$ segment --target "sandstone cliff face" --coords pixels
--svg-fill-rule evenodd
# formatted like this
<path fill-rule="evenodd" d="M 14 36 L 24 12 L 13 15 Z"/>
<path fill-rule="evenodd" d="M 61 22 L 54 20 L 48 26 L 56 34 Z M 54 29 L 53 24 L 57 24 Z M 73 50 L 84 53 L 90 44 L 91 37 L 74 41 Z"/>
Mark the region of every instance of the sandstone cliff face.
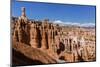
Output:
<path fill-rule="evenodd" d="M 13 65 L 28 65 L 32 64 L 30 65 L 43 64 L 47 64 L 51 63 L 52 64 L 53 63 L 57 63 L 56 59 L 55 59 L 47 54 L 46 52 L 39 50 L 41 49 L 34 48 L 26 44 L 18 42 L 13 42 L 13 47 L 12 45 L 13 51 Z"/>

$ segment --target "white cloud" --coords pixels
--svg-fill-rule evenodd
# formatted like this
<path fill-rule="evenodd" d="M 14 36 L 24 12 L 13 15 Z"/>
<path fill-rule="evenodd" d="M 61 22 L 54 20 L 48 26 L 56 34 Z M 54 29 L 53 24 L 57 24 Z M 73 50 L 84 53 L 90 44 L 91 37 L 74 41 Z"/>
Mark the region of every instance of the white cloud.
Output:
<path fill-rule="evenodd" d="M 53 22 L 55 23 L 64 23 L 60 20 L 56 20 L 56 21 Z"/>
<path fill-rule="evenodd" d="M 58 24 L 62 26 L 71 25 L 82 26 L 87 27 L 91 26 L 89 27 L 94 27 L 95 25 L 95 23 L 90 23 L 86 22 L 88 23 L 84 23 L 72 22 L 64 22 L 60 20 L 56 20 L 52 23 Z"/>

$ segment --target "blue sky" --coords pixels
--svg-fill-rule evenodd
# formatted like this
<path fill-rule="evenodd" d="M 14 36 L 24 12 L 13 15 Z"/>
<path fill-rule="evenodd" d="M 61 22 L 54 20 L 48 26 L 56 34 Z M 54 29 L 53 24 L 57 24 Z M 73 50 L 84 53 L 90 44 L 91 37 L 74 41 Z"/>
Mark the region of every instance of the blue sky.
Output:
<path fill-rule="evenodd" d="M 95 23 L 95 6 L 86 6 L 78 5 L 64 4 L 54 4 L 46 3 L 32 2 L 26 2 L 12 1 L 12 7 L 11 5 L 12 12 L 12 16 L 16 16 L 17 17 L 21 16 L 21 7 L 25 7 L 26 9 L 26 13 L 27 17 L 31 19 L 42 20 L 46 18 L 47 18 L 52 21 L 59 20 L 65 22 L 70 22 L 74 23 L 72 22 L 83 23 Z"/>

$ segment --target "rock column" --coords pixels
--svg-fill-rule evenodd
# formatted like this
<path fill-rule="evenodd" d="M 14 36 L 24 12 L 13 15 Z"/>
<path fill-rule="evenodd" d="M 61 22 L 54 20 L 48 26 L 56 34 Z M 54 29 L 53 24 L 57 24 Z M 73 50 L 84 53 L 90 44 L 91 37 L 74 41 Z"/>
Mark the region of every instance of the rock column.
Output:
<path fill-rule="evenodd" d="M 39 44 L 39 41 L 38 32 L 36 28 L 36 24 L 32 24 L 31 26 L 30 33 L 30 43 L 32 47 L 37 48 L 38 48 Z"/>

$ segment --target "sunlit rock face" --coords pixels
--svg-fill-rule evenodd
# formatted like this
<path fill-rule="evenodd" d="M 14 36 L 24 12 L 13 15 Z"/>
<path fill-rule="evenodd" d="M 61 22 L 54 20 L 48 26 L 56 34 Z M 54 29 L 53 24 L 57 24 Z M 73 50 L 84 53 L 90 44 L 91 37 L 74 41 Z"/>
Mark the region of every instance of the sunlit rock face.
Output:
<path fill-rule="evenodd" d="M 95 43 L 95 29 L 87 28 L 83 28 L 75 26 L 74 25 L 74 29 L 71 25 L 71 27 L 67 26 L 63 27 L 64 26 L 59 26 L 59 24 L 54 24 L 54 23 L 49 21 L 49 19 L 46 19 L 42 21 L 29 20 L 26 15 L 25 11 L 26 11 L 24 7 L 22 9 L 22 13 L 20 17 L 16 19 L 17 20 L 12 19 L 12 36 L 13 46 L 15 41 L 16 42 L 18 46 L 19 45 L 23 44 L 29 46 L 31 46 L 27 48 L 34 49 L 39 49 L 37 50 L 42 51 L 51 57 L 50 61 L 51 59 L 52 61 L 52 58 L 57 61 L 52 63 L 73 62 L 88 61 L 92 61 L 96 60 L 95 51 L 96 50 L 95 47 L 96 46 Z M 24 53 L 26 56 L 27 54 L 27 52 Z M 28 53 L 30 53 L 28 50 L 30 49 L 27 49 Z M 19 50 L 20 53 L 23 50 Z M 35 55 L 35 53 L 31 53 L 33 55 Z M 42 59 L 41 57 L 39 60 L 43 60 Z M 16 50 L 18 50 L 18 48 L 16 48 Z M 43 59 L 44 60 L 46 60 L 46 58 Z M 27 47 L 24 46 L 26 49 Z M 15 49 L 15 48 L 14 46 L 13 49 Z M 22 47 L 23 47 L 23 46 L 19 46 Z M 41 53 L 40 56 L 42 55 Z M 22 53 L 23 55 L 23 51 Z M 39 55 L 38 53 L 37 55 Z M 51 63 L 53 62 L 49 62 Z M 29 55 L 28 56 L 29 58 Z M 30 56 L 31 58 L 31 55 Z"/>

